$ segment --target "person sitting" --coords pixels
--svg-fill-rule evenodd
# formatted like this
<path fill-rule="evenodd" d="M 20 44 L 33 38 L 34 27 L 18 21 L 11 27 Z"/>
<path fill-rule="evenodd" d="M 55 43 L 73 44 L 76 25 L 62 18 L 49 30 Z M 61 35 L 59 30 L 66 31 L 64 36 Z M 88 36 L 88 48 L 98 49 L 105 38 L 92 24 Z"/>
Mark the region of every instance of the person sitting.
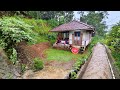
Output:
<path fill-rule="evenodd" d="M 58 38 L 56 44 L 60 43 L 61 42 L 60 38 Z"/>
<path fill-rule="evenodd" d="M 66 44 L 69 44 L 69 39 L 67 38 L 63 39 L 65 40 Z"/>

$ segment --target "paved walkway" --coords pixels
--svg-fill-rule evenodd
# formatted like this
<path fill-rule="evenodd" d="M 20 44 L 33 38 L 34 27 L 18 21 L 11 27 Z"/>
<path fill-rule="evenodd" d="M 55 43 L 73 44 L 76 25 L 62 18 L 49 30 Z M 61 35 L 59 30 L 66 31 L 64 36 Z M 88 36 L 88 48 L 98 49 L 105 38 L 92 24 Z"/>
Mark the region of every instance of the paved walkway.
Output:
<path fill-rule="evenodd" d="M 109 65 L 107 59 L 107 54 L 105 50 L 105 48 L 102 44 L 98 43 L 94 48 L 93 53 L 93 55 L 90 62 L 87 67 L 85 73 L 83 75 L 82 79 L 112 79 L 112 75 L 111 74 Z"/>

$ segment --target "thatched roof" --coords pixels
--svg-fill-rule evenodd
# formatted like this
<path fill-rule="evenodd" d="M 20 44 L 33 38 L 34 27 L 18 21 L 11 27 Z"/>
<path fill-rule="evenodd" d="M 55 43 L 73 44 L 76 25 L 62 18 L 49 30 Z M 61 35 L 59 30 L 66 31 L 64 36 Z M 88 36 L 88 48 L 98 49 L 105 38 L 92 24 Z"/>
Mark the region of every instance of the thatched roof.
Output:
<path fill-rule="evenodd" d="M 93 32 L 95 28 L 92 26 L 85 23 L 73 20 L 74 21 L 72 21 L 68 23 L 63 24 L 49 31 L 57 32 L 66 31 L 72 31 L 81 29 L 82 30 L 93 30 Z"/>

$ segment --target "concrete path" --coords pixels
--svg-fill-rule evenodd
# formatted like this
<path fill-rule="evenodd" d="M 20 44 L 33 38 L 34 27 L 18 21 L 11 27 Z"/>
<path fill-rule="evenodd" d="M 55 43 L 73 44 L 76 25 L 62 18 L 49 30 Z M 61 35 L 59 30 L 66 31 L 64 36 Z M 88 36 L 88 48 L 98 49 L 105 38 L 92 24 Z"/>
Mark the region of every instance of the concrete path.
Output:
<path fill-rule="evenodd" d="M 93 55 L 90 62 L 89 63 L 84 74 L 83 73 L 82 79 L 112 79 L 112 74 L 111 73 L 109 64 L 107 58 L 107 54 L 105 48 L 102 44 L 98 43 L 94 48 L 93 53 Z"/>

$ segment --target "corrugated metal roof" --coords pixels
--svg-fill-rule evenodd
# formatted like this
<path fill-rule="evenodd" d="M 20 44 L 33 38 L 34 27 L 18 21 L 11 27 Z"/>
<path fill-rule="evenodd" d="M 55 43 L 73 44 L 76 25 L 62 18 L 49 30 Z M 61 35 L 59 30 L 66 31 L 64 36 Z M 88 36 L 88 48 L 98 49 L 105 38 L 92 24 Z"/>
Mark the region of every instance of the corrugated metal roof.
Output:
<path fill-rule="evenodd" d="M 85 30 L 94 30 L 94 27 L 85 23 L 74 20 L 68 23 L 63 24 L 49 31 L 53 31 L 56 32 L 54 31 L 58 32 L 61 31 L 59 32 L 64 31 L 71 31 L 80 29 Z"/>

